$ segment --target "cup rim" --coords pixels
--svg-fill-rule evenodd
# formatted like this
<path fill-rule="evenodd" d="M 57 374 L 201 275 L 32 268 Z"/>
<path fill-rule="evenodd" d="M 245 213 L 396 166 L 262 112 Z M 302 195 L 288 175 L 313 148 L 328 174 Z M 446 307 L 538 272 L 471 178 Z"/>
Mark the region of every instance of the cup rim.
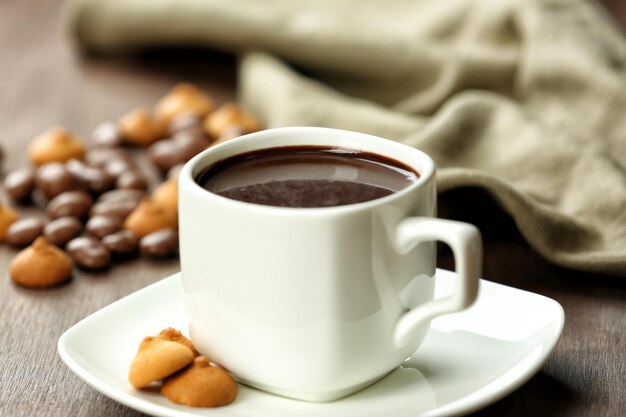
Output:
<path fill-rule="evenodd" d="M 230 206 L 234 209 L 296 216 L 329 215 L 372 209 L 404 196 L 425 185 L 435 174 L 435 164 L 431 157 L 422 151 L 404 144 L 380 137 L 363 133 L 339 129 L 319 127 L 295 126 L 289 127 L 272 128 L 244 135 L 209 148 L 196 155 L 184 165 L 179 174 L 179 186 L 212 201 Z M 194 176 L 209 166 L 226 158 L 251 151 L 288 146 L 306 146 L 309 145 L 326 145 L 369 152 L 397 160 L 409 166 L 418 173 L 418 180 L 401 190 L 380 198 L 363 202 L 330 207 L 314 207 L 310 208 L 270 206 L 234 200 L 209 191 L 197 183 Z M 280 139 L 307 137 L 312 135 L 326 138 L 321 142 L 292 140 L 280 144 L 268 144 L 264 142 L 271 138 Z M 380 147 L 394 149 L 397 154 L 393 155 L 379 151 Z M 213 156 L 222 153 L 223 157 L 204 162 Z M 333 144 L 327 143 L 332 137 L 342 144 Z M 409 155 L 413 161 L 419 161 L 419 167 L 408 161 Z M 398 153 L 406 154 L 408 158 L 397 158 Z M 344 144 L 358 142 L 360 146 L 348 146 Z M 248 145 L 242 150 L 243 143 Z M 376 150 L 370 149 L 377 146 Z"/>

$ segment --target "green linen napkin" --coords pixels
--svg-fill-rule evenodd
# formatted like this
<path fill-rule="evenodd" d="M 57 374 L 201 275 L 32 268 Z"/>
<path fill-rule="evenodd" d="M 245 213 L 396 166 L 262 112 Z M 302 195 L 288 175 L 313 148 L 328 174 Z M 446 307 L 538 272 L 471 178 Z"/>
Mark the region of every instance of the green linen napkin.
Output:
<path fill-rule="evenodd" d="M 68 4 L 69 26 L 74 38 L 84 47 L 108 53 L 156 45 L 199 44 L 242 53 L 239 91 L 244 104 L 262 117 L 268 126 L 309 125 L 335 127 L 365 132 L 396 140 L 427 151 L 439 166 L 438 183 L 440 191 L 466 186 L 478 186 L 488 191 L 515 220 L 526 239 L 540 254 L 560 265 L 581 270 L 626 276 L 626 43 L 623 36 L 597 6 L 581 0 L 319 0 L 315 1 L 273 0 L 161 0 L 139 1 L 117 0 L 74 0 Z"/>

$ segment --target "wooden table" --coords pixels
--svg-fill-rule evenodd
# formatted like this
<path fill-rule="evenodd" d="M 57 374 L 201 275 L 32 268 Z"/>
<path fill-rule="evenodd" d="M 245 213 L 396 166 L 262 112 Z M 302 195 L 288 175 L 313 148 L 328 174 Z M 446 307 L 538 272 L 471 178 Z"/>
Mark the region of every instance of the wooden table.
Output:
<path fill-rule="evenodd" d="M 150 106 L 176 82 L 189 80 L 211 92 L 220 103 L 233 99 L 235 91 L 235 59 L 230 56 L 202 50 L 151 51 L 131 58 L 80 58 L 62 36 L 58 1 L 5 1 L 0 6 L 0 140 L 7 154 L 5 170 L 27 165 L 23 151 L 33 136 L 53 125 L 63 125 L 85 136 L 101 121 L 114 119 L 131 108 L 140 105 Z M 511 219 L 481 190 L 462 189 L 441 196 L 442 211 L 446 216 L 472 222 L 483 231 L 485 242 L 484 277 L 494 281 L 546 295 L 558 301 L 566 311 L 566 323 L 562 338 L 542 371 L 511 395 L 475 415 L 488 416 L 626 416 L 626 342 L 625 337 L 626 279 L 578 272 L 553 266 L 537 255 L 523 240 Z M 57 339 L 70 326 L 93 312 L 126 295 L 179 270 L 178 260 L 157 261 L 142 259 L 117 265 L 107 273 L 86 273 L 77 271 L 67 285 L 44 291 L 25 290 L 12 284 L 7 273 L 9 262 L 16 251 L 2 244 L 0 253 L 0 416 L 131 416 L 140 414 L 98 393 L 72 373 L 61 361 L 56 350 Z M 453 268 L 451 255 L 443 250 L 438 264 L 445 268 Z M 624 7 L 617 1 L 606 1 L 610 9 L 626 18 Z"/>

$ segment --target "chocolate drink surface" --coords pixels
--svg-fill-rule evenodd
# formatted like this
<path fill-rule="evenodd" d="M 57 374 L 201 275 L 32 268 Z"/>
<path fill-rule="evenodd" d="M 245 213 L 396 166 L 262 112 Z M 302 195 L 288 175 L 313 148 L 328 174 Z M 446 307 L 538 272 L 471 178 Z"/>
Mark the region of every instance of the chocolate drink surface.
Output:
<path fill-rule="evenodd" d="M 259 150 L 233 156 L 209 166 L 196 177 L 196 182 L 209 191 L 228 198 L 245 202 L 271 206 L 301 208 L 333 207 L 369 201 L 386 196 L 403 189 L 416 181 L 419 176 L 413 169 L 398 161 L 376 154 L 340 148 L 313 146 L 290 146 Z"/>

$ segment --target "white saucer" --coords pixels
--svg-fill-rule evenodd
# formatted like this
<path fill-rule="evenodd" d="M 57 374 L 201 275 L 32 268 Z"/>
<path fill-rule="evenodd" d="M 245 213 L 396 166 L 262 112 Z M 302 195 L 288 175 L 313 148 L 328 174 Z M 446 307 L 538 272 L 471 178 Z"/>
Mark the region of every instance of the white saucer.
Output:
<path fill-rule="evenodd" d="M 481 280 L 479 298 L 473 307 L 463 312 L 435 319 L 425 341 L 418 351 L 401 366 L 373 385 L 351 396 L 329 403 L 307 403 L 280 397 L 242 386 L 235 402 L 229 406 L 213 409 L 199 409 L 173 404 L 156 392 L 134 390 L 127 381 L 128 367 L 142 338 L 170 326 L 186 331 L 187 323 L 180 291 L 180 275 L 176 274 L 103 308 L 67 330 L 59 339 L 58 350 L 63 360 L 76 374 L 101 393 L 134 409 L 157 416 L 234 416 L 311 417 L 315 416 L 360 417 L 387 415 L 401 417 L 458 415 L 471 412 L 497 401 L 524 383 L 540 369 L 558 340 L 564 324 L 563 308 L 555 301 L 540 295 Z M 454 272 L 438 270 L 437 298 L 452 292 Z"/>

